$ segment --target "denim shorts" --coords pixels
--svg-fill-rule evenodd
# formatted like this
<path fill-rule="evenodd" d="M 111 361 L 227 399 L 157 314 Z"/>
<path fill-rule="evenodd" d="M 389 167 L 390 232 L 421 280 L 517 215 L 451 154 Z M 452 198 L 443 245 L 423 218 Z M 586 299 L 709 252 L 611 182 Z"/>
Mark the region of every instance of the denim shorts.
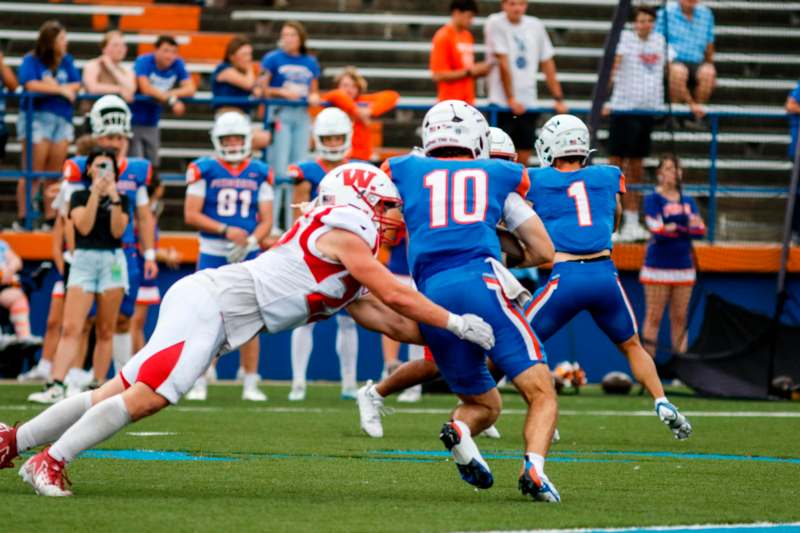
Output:
<path fill-rule="evenodd" d="M 113 250 L 93 249 L 78 249 L 74 253 L 67 284 L 67 288 L 72 287 L 81 287 L 85 292 L 96 293 L 101 293 L 111 289 L 122 288 L 127 292 L 129 288 L 126 257 L 122 248 Z"/>
<path fill-rule="evenodd" d="M 54 142 L 66 140 L 70 142 L 74 141 L 74 127 L 71 121 L 53 113 L 45 111 L 34 111 L 32 123 L 33 127 L 32 138 L 34 144 L 38 143 L 45 139 Z M 21 112 L 18 117 L 17 124 L 17 138 L 23 141 L 26 135 L 26 114 Z"/>

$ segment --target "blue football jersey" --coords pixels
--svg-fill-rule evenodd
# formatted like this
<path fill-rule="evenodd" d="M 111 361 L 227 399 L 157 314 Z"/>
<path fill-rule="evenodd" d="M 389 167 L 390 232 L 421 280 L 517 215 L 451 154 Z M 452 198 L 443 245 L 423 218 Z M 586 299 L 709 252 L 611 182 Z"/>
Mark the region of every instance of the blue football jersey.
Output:
<path fill-rule="evenodd" d="M 236 168 L 225 162 L 213 157 L 204 157 L 191 162 L 187 169 L 187 182 L 191 184 L 201 180 L 205 181 L 205 194 L 202 214 L 228 225 L 241 228 L 251 234 L 258 224 L 258 202 L 259 192 L 263 184 L 272 182 L 272 176 L 268 165 L 261 161 L 252 159 L 244 161 Z M 200 231 L 201 237 L 209 239 L 224 239 L 222 235 Z"/>
<path fill-rule="evenodd" d="M 152 163 L 147 159 L 130 157 L 118 161 L 119 176 L 117 183 L 117 189 L 120 194 L 124 194 L 128 197 L 129 213 L 129 222 L 121 239 L 124 245 L 134 245 L 138 242 L 134 224 L 137 199 L 137 192 L 139 188 L 148 186 L 152 177 Z M 73 185 L 82 184 L 85 188 L 91 184 L 82 178 L 87 160 L 87 156 L 75 156 L 64 163 L 63 174 L 66 180 Z"/>
<path fill-rule="evenodd" d="M 556 251 L 578 254 L 589 254 L 613 247 L 611 237 L 614 230 L 617 194 L 625 192 L 624 177 L 618 167 L 601 165 L 596 165 L 569 172 L 563 172 L 550 167 L 529 169 L 531 187 L 527 197 L 542 220 L 554 245 Z"/>
<path fill-rule="evenodd" d="M 403 201 L 403 211 L 408 237 L 408 260 L 413 277 L 418 284 L 435 273 L 463 266 L 472 261 L 483 262 L 487 257 L 500 258 L 500 247 L 495 227 L 502 218 L 507 197 L 515 191 L 524 197 L 530 187 L 527 172 L 522 165 L 501 160 L 466 160 L 427 158 L 414 155 L 407 155 L 389 159 L 384 165 L 398 188 Z"/>
<path fill-rule="evenodd" d="M 309 160 L 294 164 L 289 165 L 287 169 L 287 175 L 298 183 L 304 181 L 308 181 L 311 186 L 309 199 L 314 199 L 317 195 L 317 189 L 319 184 L 326 174 L 337 167 L 334 166 L 327 167 L 320 158 L 315 160 Z M 361 163 L 364 161 L 356 160 L 346 159 L 340 164 L 353 163 Z"/>

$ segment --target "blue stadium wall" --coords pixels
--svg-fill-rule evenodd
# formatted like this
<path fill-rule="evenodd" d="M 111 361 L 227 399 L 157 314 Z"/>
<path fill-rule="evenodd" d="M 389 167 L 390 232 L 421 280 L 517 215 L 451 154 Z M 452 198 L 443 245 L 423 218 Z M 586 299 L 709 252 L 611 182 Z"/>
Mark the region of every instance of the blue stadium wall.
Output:
<path fill-rule="evenodd" d="M 554 365 L 563 360 L 577 361 L 584 367 L 591 382 L 598 382 L 605 373 L 614 370 L 630 371 L 626 361 L 595 325 L 588 313 L 582 313 L 545 344 L 549 362 Z M 771 316 L 775 303 L 775 275 L 759 275 L 703 274 L 696 289 L 721 295 L 726 300 L 760 313 Z M 333 349 L 335 336 L 335 321 L 331 320 L 317 323 L 314 330 L 314 345 L 307 377 L 312 380 L 339 380 L 338 359 Z M 260 372 L 266 379 L 287 380 L 291 378 L 290 350 L 290 332 L 275 335 L 262 335 Z M 360 329 L 359 341 L 358 380 L 377 379 L 383 369 L 379 335 Z M 32 295 L 32 320 L 34 333 L 41 335 L 45 328 L 50 290 L 56 276 L 50 274 L 41 289 Z M 644 294 L 636 274 L 625 272 L 621 277 L 638 319 L 644 318 Z M 784 318 L 785 323 L 800 325 L 800 281 L 791 279 L 789 287 L 791 295 Z M 223 356 L 218 367 L 220 378 L 233 378 L 238 364 L 237 352 Z M 180 277 L 193 271 L 188 267 L 175 271 L 163 270 L 158 280 L 162 293 Z M 690 335 L 697 331 L 702 322 L 703 302 L 701 298 L 692 314 Z M 153 307 L 150 312 L 146 330 L 148 335 L 154 328 L 158 311 Z M 670 342 L 665 321 L 661 333 L 661 344 L 665 346 Z M 659 360 L 669 356 L 659 355 Z"/>

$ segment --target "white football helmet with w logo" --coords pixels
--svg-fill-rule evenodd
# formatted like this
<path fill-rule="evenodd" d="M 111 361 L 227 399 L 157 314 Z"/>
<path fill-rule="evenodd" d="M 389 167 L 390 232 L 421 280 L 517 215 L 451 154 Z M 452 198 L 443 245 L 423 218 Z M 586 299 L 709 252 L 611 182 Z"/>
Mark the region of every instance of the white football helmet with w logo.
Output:
<path fill-rule="evenodd" d="M 425 115 L 422 127 L 422 137 L 423 149 L 426 155 L 439 148 L 462 148 L 468 150 L 474 159 L 487 159 L 489 155 L 489 126 L 484 116 L 474 107 L 460 100 L 445 100 L 434 105 Z"/>
<path fill-rule="evenodd" d="M 364 163 L 348 163 L 335 168 L 322 179 L 318 187 L 317 205 L 348 205 L 356 208 L 369 215 L 376 224 L 382 240 L 388 243 L 398 242 L 402 232 L 398 231 L 403 225 L 397 216 L 387 216 L 387 211 L 400 208 L 402 201 L 397 188 L 389 177 L 377 167 Z"/>

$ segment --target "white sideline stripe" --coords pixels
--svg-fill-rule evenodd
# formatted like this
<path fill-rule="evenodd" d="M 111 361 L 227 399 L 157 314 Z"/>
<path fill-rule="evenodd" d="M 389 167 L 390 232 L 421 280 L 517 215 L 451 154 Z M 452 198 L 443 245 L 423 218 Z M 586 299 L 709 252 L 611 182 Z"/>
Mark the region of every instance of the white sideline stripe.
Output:
<path fill-rule="evenodd" d="M 757 522 L 753 523 L 723 524 L 700 524 L 669 526 L 656 526 L 613 528 L 598 528 L 594 527 L 588 528 L 556 529 L 506 530 L 481 531 L 481 533 L 574 533 L 606 532 L 610 533 L 625 532 L 648 531 L 702 531 L 712 529 L 721 529 L 744 530 L 760 528 L 770 529 L 774 528 L 793 527 L 800 527 L 800 522 L 781 523 L 767 522 Z M 459 532 L 462 533 L 473 533 L 471 532 Z"/>
<path fill-rule="evenodd" d="M 308 413 L 319 414 L 352 411 L 357 407 L 328 408 L 292 407 L 219 407 L 192 405 L 185 404 L 170 408 L 177 411 L 197 412 L 241 411 L 263 413 Z M 682 411 L 683 414 L 689 417 L 728 418 L 800 418 L 800 411 L 781 411 L 773 412 L 743 411 Z M 569 416 L 639 417 L 650 417 L 655 416 L 654 411 L 650 410 L 629 411 L 607 410 L 590 410 L 586 411 L 570 410 L 560 410 L 558 415 Z M 452 412 L 452 408 L 410 408 L 396 407 L 394 411 L 398 414 L 448 414 Z M 44 406 L 31 404 L 0 405 L 0 410 L 17 411 L 40 410 Z M 503 415 L 526 415 L 527 411 L 523 409 L 511 408 L 502 410 Z"/>
<path fill-rule="evenodd" d="M 38 31 L 1 29 L 0 32 L 0 38 L 11 39 L 23 41 L 36 41 L 38 37 Z M 105 35 L 101 33 L 77 32 L 69 31 L 69 42 L 92 43 L 100 43 Z M 126 44 L 154 43 L 159 36 L 155 34 L 147 34 L 127 33 L 123 35 Z M 180 35 L 175 38 L 180 45 L 184 45 L 191 42 L 191 37 L 187 35 Z"/>
<path fill-rule="evenodd" d="M 24 2 L 2 2 L 0 5 L 0 11 L 7 12 L 32 13 L 65 14 L 80 14 L 91 15 L 96 14 L 119 15 L 141 15 L 144 11 L 144 7 L 134 6 L 117 6 L 95 5 L 71 5 L 49 4 L 39 4 Z"/>
<path fill-rule="evenodd" d="M 296 20 L 302 22 L 353 23 L 409 25 L 445 25 L 451 18 L 444 16 L 395 14 L 389 13 L 347 13 L 325 12 L 274 11 L 254 10 L 234 10 L 231 16 L 232 20 L 276 21 L 289 20 Z M 715 35 L 742 35 L 772 37 L 800 37 L 800 30 L 780 27 L 757 27 L 723 26 L 717 25 L 715 29 Z M 606 32 L 611 26 L 611 21 L 598 21 L 567 19 L 540 19 L 547 29 L 582 30 L 600 32 Z M 474 17 L 472 27 L 483 26 L 486 21 L 487 17 Z"/>

